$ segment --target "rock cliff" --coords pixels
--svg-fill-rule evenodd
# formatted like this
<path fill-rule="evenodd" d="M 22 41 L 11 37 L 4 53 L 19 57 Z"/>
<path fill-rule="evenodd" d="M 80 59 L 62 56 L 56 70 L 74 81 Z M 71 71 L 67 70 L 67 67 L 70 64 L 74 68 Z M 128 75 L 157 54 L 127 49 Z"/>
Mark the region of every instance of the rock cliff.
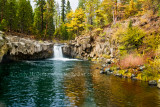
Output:
<path fill-rule="evenodd" d="M 63 49 L 63 53 L 68 56 L 70 56 L 76 58 L 84 59 L 88 59 L 92 58 L 93 59 L 98 59 L 96 58 L 102 59 L 100 58 L 104 59 L 105 58 L 101 56 L 105 55 L 103 54 L 107 55 L 108 59 L 109 59 L 114 56 L 113 55 L 112 48 L 109 42 L 105 42 L 107 41 L 102 39 L 104 38 L 100 38 L 95 36 L 86 36 L 80 37 L 81 36 L 77 37 L 75 38 L 77 39 L 70 41 L 70 43 L 69 44 L 64 46 Z M 107 39 L 106 37 L 105 39 Z"/>
<path fill-rule="evenodd" d="M 4 33 L 0 31 L 0 63 L 2 61 L 3 57 L 7 52 L 8 48 L 6 43 L 7 43 L 6 39 L 5 38 Z"/>
<path fill-rule="evenodd" d="M 4 47 L 5 46 L 6 48 L 5 53 L 4 51 L 2 55 L 1 53 L 0 61 L 12 60 L 16 61 L 19 60 L 30 60 L 41 59 L 48 58 L 53 56 L 53 43 L 52 43 L 45 41 L 41 42 L 43 41 L 39 41 L 23 38 L 16 36 L 15 36 L 10 35 L 6 36 L 5 37 L 3 33 L 3 39 L 4 43 L 0 47 Z M 4 49 L 0 49 L 2 52 L 3 50 Z M 2 39 L 1 37 L 0 39 Z"/>

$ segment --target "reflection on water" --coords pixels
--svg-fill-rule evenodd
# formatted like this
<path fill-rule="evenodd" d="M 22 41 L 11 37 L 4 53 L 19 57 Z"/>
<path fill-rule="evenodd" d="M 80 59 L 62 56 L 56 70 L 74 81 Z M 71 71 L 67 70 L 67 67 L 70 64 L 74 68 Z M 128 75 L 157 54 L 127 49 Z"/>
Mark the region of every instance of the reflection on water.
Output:
<path fill-rule="evenodd" d="M 98 65 L 84 61 L 69 61 L 44 60 L 40 61 L 34 61 L 18 62 L 7 64 L 0 65 L 0 105 L 6 105 L 10 107 L 52 107 L 56 106 L 65 107 L 63 106 L 72 107 L 76 106 L 85 107 L 104 107 L 108 106 L 115 107 L 119 106 L 126 107 L 131 106 L 135 107 L 144 106 L 144 107 L 159 106 L 160 102 L 160 91 L 155 87 L 150 87 L 144 82 L 136 81 L 132 81 L 129 79 L 122 79 L 117 77 L 104 75 L 100 75 L 98 70 L 95 69 Z"/>

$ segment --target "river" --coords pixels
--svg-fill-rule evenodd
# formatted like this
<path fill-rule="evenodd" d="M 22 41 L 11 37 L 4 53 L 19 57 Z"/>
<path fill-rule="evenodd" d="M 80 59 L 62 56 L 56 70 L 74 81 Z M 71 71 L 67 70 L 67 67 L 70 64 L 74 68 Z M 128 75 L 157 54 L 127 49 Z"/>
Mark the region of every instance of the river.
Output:
<path fill-rule="evenodd" d="M 14 62 L 6 64 L 1 64 L 0 67 L 0 107 L 6 106 L 9 107 L 153 107 L 160 106 L 160 90 L 155 87 L 151 87 L 145 82 L 138 81 L 134 81 L 130 79 L 125 79 L 117 77 L 99 74 L 99 70 L 95 68 L 100 65 L 92 62 L 66 58 L 62 57 L 60 45 L 54 48 L 56 57 L 54 58 L 44 60 L 32 61 L 28 61 Z"/>

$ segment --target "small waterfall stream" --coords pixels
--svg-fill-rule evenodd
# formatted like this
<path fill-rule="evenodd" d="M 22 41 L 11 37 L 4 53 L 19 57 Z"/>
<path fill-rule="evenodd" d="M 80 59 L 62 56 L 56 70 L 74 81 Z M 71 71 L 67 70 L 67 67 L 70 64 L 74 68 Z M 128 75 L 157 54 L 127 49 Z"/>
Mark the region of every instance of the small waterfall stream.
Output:
<path fill-rule="evenodd" d="M 63 58 L 62 47 L 61 45 L 55 45 L 54 48 L 54 58 Z"/>
<path fill-rule="evenodd" d="M 75 60 L 79 61 L 81 60 L 75 59 L 65 58 L 63 55 L 62 49 L 63 45 L 59 44 L 55 44 L 53 49 L 54 51 L 54 58 L 50 59 L 52 60 L 56 60 L 65 61 L 77 61 Z"/>

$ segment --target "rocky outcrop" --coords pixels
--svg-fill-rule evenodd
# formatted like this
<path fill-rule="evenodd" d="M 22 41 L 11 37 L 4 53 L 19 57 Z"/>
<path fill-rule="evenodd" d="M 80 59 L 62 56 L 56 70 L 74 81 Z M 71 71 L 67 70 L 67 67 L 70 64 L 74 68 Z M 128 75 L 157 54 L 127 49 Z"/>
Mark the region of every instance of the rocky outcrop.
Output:
<path fill-rule="evenodd" d="M 88 59 L 93 58 L 91 59 L 101 58 L 105 58 L 101 56 L 105 55 L 103 54 L 110 56 L 108 57 L 112 57 L 112 50 L 111 46 L 109 42 L 105 42 L 108 41 L 103 39 L 104 38 L 99 38 L 99 37 L 97 38 L 93 36 L 78 36 L 80 37 L 76 37 L 76 39 L 69 42 L 71 43 L 68 44 L 63 46 L 63 54 L 69 56 L 76 58 L 84 59 Z M 107 39 L 106 37 L 105 39 Z"/>
<path fill-rule="evenodd" d="M 12 35 L 8 36 L 3 36 L 3 38 L 5 42 L 6 43 L 1 42 L 2 46 L 0 47 L 4 46 L 3 47 L 5 46 L 6 48 L 5 52 L 2 52 L 4 53 L 0 55 L 2 56 L 0 57 L 2 61 L 11 60 L 15 61 L 22 60 L 32 60 L 48 58 L 53 56 L 53 43 L 52 43 L 45 41 L 39 41 L 23 38 L 17 36 L 13 36 Z M 1 48 L 0 51 L 3 51 Z M 0 39 L 2 39 L 1 37 Z"/>
<path fill-rule="evenodd" d="M 15 36 L 7 36 L 6 38 L 8 42 L 7 41 L 8 48 L 9 46 L 8 54 L 8 58 L 12 60 L 27 60 L 42 59 L 52 57 L 53 53 L 53 43 L 50 43 L 46 41 L 42 42 L 43 41 L 39 41 L 28 39 L 22 38 Z"/>
<path fill-rule="evenodd" d="M 8 48 L 6 44 L 7 42 L 5 38 L 4 33 L 0 31 L 0 64 L 2 60 L 4 55 L 7 53 Z"/>

